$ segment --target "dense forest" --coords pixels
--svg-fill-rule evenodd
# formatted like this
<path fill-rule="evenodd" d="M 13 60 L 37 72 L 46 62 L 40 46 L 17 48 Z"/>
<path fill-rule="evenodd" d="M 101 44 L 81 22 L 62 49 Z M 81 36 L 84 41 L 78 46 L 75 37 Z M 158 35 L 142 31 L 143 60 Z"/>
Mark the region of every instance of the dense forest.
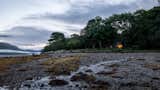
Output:
<path fill-rule="evenodd" d="M 74 34 L 69 38 L 66 38 L 63 33 L 57 32 L 53 32 L 49 40 L 48 39 L 49 42 L 47 46 L 45 47 L 43 51 L 52 51 L 64 49 L 66 50 L 73 49 L 77 49 L 96 48 L 114 48 L 119 44 L 123 45 L 125 47 L 123 48 L 140 49 L 160 49 L 160 7 L 157 6 L 149 10 L 139 10 L 133 13 L 126 13 L 118 14 L 111 16 L 107 18 L 103 18 L 99 16 L 98 16 L 93 19 L 89 20 L 86 26 L 82 31 L 81 29 L 80 35 Z"/>

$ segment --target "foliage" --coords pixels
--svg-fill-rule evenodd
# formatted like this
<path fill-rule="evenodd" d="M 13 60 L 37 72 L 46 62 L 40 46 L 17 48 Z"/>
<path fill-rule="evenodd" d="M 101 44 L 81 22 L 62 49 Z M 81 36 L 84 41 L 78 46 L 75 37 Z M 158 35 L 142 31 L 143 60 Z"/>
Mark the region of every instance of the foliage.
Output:
<path fill-rule="evenodd" d="M 121 43 L 123 44 L 125 48 L 140 49 L 160 49 L 160 26 L 159 28 L 160 22 L 160 7 L 155 7 L 151 9 L 146 11 L 147 10 L 139 10 L 133 13 L 127 13 L 117 14 L 104 19 L 102 17 L 98 16 L 93 19 L 89 20 L 86 26 L 82 31 L 81 29 L 80 35 L 74 34 L 69 38 L 65 38 L 63 33 L 56 32 L 51 34 L 51 39 L 49 39 L 49 45 L 45 47 L 44 51 L 51 51 L 63 49 L 77 49 L 96 48 L 106 48 L 115 47 L 117 43 Z"/>

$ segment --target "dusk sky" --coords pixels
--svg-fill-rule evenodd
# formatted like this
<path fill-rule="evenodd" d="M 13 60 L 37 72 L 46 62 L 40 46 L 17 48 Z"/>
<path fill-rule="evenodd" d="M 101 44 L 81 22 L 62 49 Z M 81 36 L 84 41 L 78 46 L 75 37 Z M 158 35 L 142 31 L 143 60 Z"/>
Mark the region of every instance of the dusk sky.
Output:
<path fill-rule="evenodd" d="M 149 9 L 159 4 L 157 2 L 156 0 L 0 0 L 0 42 L 6 42 L 17 46 L 24 49 L 42 49 L 46 44 L 52 32 L 62 32 L 67 36 L 72 35 L 70 34 L 76 33 L 78 34 L 80 30 L 84 28 L 88 20 L 93 18 L 96 16 L 108 17 L 114 14 L 129 12 L 133 12 L 139 9 Z"/>

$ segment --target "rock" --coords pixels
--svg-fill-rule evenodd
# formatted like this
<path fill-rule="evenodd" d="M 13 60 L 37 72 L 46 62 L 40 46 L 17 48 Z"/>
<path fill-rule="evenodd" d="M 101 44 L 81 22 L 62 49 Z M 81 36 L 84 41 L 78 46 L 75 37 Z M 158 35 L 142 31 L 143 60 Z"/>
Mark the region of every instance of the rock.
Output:
<path fill-rule="evenodd" d="M 69 86 L 67 87 L 74 87 L 71 85 Z"/>
<path fill-rule="evenodd" d="M 113 70 L 107 71 L 101 71 L 96 74 L 100 75 L 112 75 L 116 73 L 117 69 L 115 68 L 111 69 Z"/>
<path fill-rule="evenodd" d="M 114 71 L 102 71 L 100 72 L 96 73 L 99 75 L 111 75 L 117 73 Z"/>
<path fill-rule="evenodd" d="M 55 80 L 51 80 L 49 83 L 49 85 L 54 86 L 63 86 L 69 84 L 67 81 L 63 80 L 57 80 L 59 79 Z"/>
<path fill-rule="evenodd" d="M 123 79 L 124 77 L 120 75 L 111 75 L 112 78 L 116 78 Z"/>
<path fill-rule="evenodd" d="M 160 77 L 154 77 L 151 79 L 156 80 L 160 80 Z"/>
<path fill-rule="evenodd" d="M 133 86 L 136 86 L 138 84 L 135 82 L 130 82 L 126 83 L 121 83 L 122 88 L 124 86 L 131 86 L 129 87 Z"/>
<path fill-rule="evenodd" d="M 116 63 L 114 64 L 109 65 L 109 67 L 119 67 L 120 65 Z"/>
<path fill-rule="evenodd" d="M 156 60 L 156 62 L 160 62 L 160 60 Z"/>
<path fill-rule="evenodd" d="M 110 85 L 108 82 L 100 80 L 96 81 L 91 84 L 91 90 L 108 90 L 108 88 Z"/>
<path fill-rule="evenodd" d="M 29 84 L 24 84 L 24 86 L 30 88 L 32 86 Z"/>
<path fill-rule="evenodd" d="M 44 87 L 46 85 L 42 84 L 41 83 L 40 87 Z"/>
<path fill-rule="evenodd" d="M 133 57 L 131 57 L 126 60 L 130 61 L 135 60 L 135 58 Z"/>
<path fill-rule="evenodd" d="M 143 61 L 146 59 L 144 58 L 138 58 L 135 60 Z"/>
<path fill-rule="evenodd" d="M 89 69 L 84 72 L 94 72 L 90 69 Z"/>
<path fill-rule="evenodd" d="M 75 87 L 79 87 L 78 83 L 77 85 L 76 83 Z"/>
<path fill-rule="evenodd" d="M 150 87 L 152 85 L 148 82 L 145 82 L 141 84 L 138 86 L 146 87 Z"/>
<path fill-rule="evenodd" d="M 83 85 L 83 88 L 87 88 L 86 84 L 84 87 Z"/>
<path fill-rule="evenodd" d="M 82 81 L 89 82 L 93 82 L 97 79 L 92 75 L 90 75 L 82 73 L 79 73 L 71 77 L 71 81 Z"/>
<path fill-rule="evenodd" d="M 23 72 L 29 70 L 28 68 L 20 68 L 16 70 L 19 71 Z"/>
<path fill-rule="evenodd" d="M 34 78 L 30 77 L 28 77 L 24 80 L 32 80 Z"/>
<path fill-rule="evenodd" d="M 159 90 L 157 89 L 153 89 L 150 87 L 141 87 L 139 86 L 129 87 L 125 86 L 127 87 L 121 87 L 117 90 Z"/>
<path fill-rule="evenodd" d="M 92 84 L 101 85 L 105 85 L 110 86 L 110 84 L 106 81 L 98 80 L 96 81 Z"/>

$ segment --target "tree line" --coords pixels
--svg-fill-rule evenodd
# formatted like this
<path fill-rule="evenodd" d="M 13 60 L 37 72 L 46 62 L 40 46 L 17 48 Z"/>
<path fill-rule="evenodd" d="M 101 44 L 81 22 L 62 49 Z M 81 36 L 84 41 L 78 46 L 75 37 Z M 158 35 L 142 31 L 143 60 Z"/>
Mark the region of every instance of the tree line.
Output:
<path fill-rule="evenodd" d="M 49 42 L 47 46 L 45 47 L 43 51 L 52 51 L 64 49 L 68 50 L 73 49 L 77 49 L 96 48 L 113 48 L 118 44 L 116 43 L 120 43 L 125 47 L 123 48 L 142 49 L 160 49 L 160 7 L 158 6 L 148 10 L 137 10 L 136 12 L 132 13 L 128 13 L 116 14 L 111 16 L 107 18 L 103 18 L 99 16 L 96 17 L 88 21 L 87 25 L 85 26 L 83 30 L 81 30 L 80 35 L 76 34 L 72 34 L 70 38 L 66 38 L 63 33 L 57 32 L 53 32 L 49 40 L 48 39 Z"/>

